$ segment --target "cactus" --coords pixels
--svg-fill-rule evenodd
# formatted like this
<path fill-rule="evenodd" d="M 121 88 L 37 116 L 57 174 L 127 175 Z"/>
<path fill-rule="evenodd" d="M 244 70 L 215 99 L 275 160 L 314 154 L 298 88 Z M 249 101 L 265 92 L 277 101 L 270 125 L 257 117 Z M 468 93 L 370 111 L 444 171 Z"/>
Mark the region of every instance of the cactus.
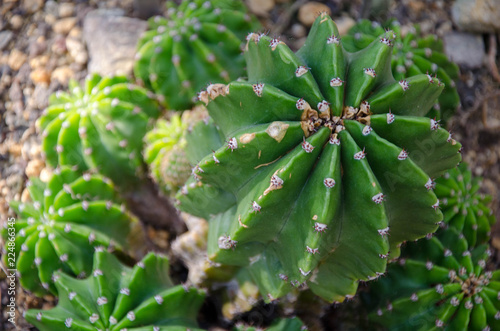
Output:
<path fill-rule="evenodd" d="M 447 330 L 500 330 L 500 270 L 487 271 L 487 260 L 491 253 L 486 244 L 475 247 L 470 245 L 464 235 L 460 233 L 452 226 L 445 230 L 440 230 L 437 236 L 409 244 L 403 251 L 403 258 L 397 263 L 389 265 L 387 277 L 382 278 L 371 286 L 371 302 L 382 306 L 368 316 L 372 324 L 377 323 L 391 330 L 434 330 L 443 328 Z"/>
<path fill-rule="evenodd" d="M 187 289 L 180 285 L 174 286 L 168 275 L 169 269 L 168 258 L 150 253 L 141 261 L 131 268 L 122 264 L 112 255 L 101 249 L 97 249 L 94 258 L 94 266 L 91 277 L 81 280 L 74 279 L 63 273 L 56 272 L 56 285 L 59 295 L 58 306 L 50 310 L 28 310 L 25 317 L 31 323 L 41 331 L 76 330 L 159 330 L 197 330 L 196 317 L 204 299 L 204 294 L 193 288 Z"/>
<path fill-rule="evenodd" d="M 298 317 L 292 317 L 294 318 L 283 319 L 279 319 L 272 323 L 269 327 L 265 328 L 266 331 L 298 331 L 307 330 L 307 328 Z M 263 329 L 245 325 L 239 322 L 232 331 L 257 331 Z"/>
<path fill-rule="evenodd" d="M 228 198 L 221 202 L 231 208 L 220 211 L 210 222 L 207 256 L 215 262 L 248 267 L 263 294 L 268 300 L 282 296 L 293 287 L 306 283 L 318 295 L 329 301 L 341 301 L 355 294 L 359 280 L 373 279 L 384 273 L 388 259 L 398 256 L 400 242 L 414 240 L 434 231 L 442 218 L 438 201 L 432 190 L 434 178 L 460 162 L 459 145 L 435 120 L 424 117 L 444 87 L 439 80 L 427 75 L 418 75 L 398 82 L 393 79 L 390 66 L 394 33 L 390 30 L 359 53 L 345 53 L 335 25 L 328 15 L 322 14 L 315 22 L 304 46 L 295 54 L 280 40 L 253 33 L 248 36 L 245 52 L 249 81 L 236 81 L 227 85 L 212 84 L 198 95 L 207 105 L 211 117 L 225 136 L 226 144 L 203 158 L 195 168 L 193 176 L 199 180 L 178 195 L 181 208 L 190 213 L 207 184 L 220 189 L 237 200 L 231 207 Z"/>
<path fill-rule="evenodd" d="M 177 8 L 173 1 L 168 2 L 167 18 L 158 16 L 149 20 L 150 28 L 140 40 L 138 44 L 137 61 L 134 67 L 135 76 L 144 82 L 145 86 L 164 96 L 166 108 L 180 110 L 188 109 L 194 104 L 196 92 L 205 87 L 208 82 L 227 82 L 238 77 L 244 73 L 244 61 L 241 55 L 241 40 L 248 31 L 259 28 L 256 20 L 251 18 L 246 12 L 243 2 L 239 1 L 217 0 L 200 0 L 188 1 L 184 0 Z"/>
<path fill-rule="evenodd" d="M 487 205 L 491 200 L 491 196 L 478 193 L 482 178 L 472 176 L 471 172 L 468 168 L 467 164 L 463 163 L 456 168 L 449 170 L 443 177 L 436 179 L 436 183 L 435 192 L 441 203 L 444 218 L 444 222 L 456 228 L 459 232 L 463 232 L 469 244 L 473 246 L 487 242 L 490 236 L 491 226 L 495 223 L 495 218 L 492 211 Z"/>
<path fill-rule="evenodd" d="M 200 105 L 191 111 L 186 111 L 181 114 L 173 114 L 169 121 L 161 119 L 156 122 L 155 129 L 146 134 L 145 139 L 144 159 L 149 166 L 152 177 L 159 185 L 165 193 L 169 194 L 176 193 L 179 188 L 184 184 L 191 174 L 192 168 L 185 151 L 187 147 L 187 143 L 185 136 L 197 122 L 207 117 L 206 109 Z"/>
<path fill-rule="evenodd" d="M 157 103 L 152 97 L 151 93 L 140 87 L 129 83 L 125 77 L 109 77 L 103 78 L 95 74 L 86 79 L 83 90 L 74 80 L 69 83 L 70 93 L 60 91 L 50 97 L 49 106 L 44 112 L 37 124 L 43 133 L 42 147 L 48 164 L 53 167 L 60 165 L 78 166 L 79 170 L 96 169 L 122 187 L 136 181 L 136 175 L 142 172 L 142 140 L 148 128 L 149 118 L 156 118 L 159 114 L 159 109 Z"/>
<path fill-rule="evenodd" d="M 450 61 L 444 53 L 443 43 L 434 34 L 426 37 L 420 37 L 419 26 L 413 26 L 411 30 L 403 36 L 395 38 L 393 56 L 391 63 L 393 74 L 397 81 L 413 76 L 426 73 L 437 76 L 446 86 L 439 97 L 437 102 L 426 116 L 433 118 L 440 119 L 443 125 L 454 113 L 461 102 L 455 87 L 455 82 L 459 76 L 459 69 L 457 65 Z M 391 20 L 382 25 L 368 20 L 361 20 L 358 24 L 351 28 L 347 36 L 342 38 L 343 45 L 347 51 L 354 52 L 367 47 L 371 42 L 384 33 L 385 29 L 392 29 L 397 35 L 401 35 L 401 29 L 400 25 L 397 21 Z"/>
<path fill-rule="evenodd" d="M 16 263 L 15 269 L 20 273 L 20 284 L 40 297 L 48 292 L 56 293 L 52 276 L 54 271 L 59 270 L 78 276 L 88 275 L 92 267 L 92 258 L 95 246 L 102 246 L 121 254 L 130 253 L 135 256 L 141 255 L 141 251 L 144 240 L 142 229 L 137 220 L 120 207 L 113 187 L 108 180 L 98 175 L 81 175 L 66 167 L 56 170 L 49 182 L 45 183 L 36 178 L 32 178 L 28 187 L 32 203 L 11 202 L 11 206 L 19 216 L 15 224 L 15 244 L 12 250 L 7 242 L 6 250 L 15 251 Z"/>

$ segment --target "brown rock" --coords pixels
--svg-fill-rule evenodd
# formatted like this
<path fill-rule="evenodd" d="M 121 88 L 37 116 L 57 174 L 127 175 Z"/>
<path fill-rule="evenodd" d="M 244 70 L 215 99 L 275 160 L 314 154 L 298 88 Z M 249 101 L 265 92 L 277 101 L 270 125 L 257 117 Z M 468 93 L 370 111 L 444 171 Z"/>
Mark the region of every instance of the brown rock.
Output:
<path fill-rule="evenodd" d="M 53 25 L 53 31 L 56 33 L 65 35 L 68 34 L 71 29 L 75 26 L 77 22 L 77 18 L 75 17 L 66 17 L 68 18 L 63 18 L 56 21 Z"/>
<path fill-rule="evenodd" d="M 12 70 L 16 71 L 20 69 L 22 65 L 26 62 L 27 58 L 27 55 L 17 49 L 13 49 L 10 54 L 7 63 Z"/>
<path fill-rule="evenodd" d="M 275 4 L 275 0 L 248 0 L 247 3 L 250 10 L 250 11 L 259 16 L 268 16 L 268 12 L 273 8 Z"/>
<path fill-rule="evenodd" d="M 21 28 L 23 25 L 23 18 L 19 15 L 13 15 L 10 20 L 10 23 L 13 30 L 17 30 Z"/>
<path fill-rule="evenodd" d="M 75 38 L 66 38 L 66 47 L 68 51 L 76 63 L 83 64 L 87 63 L 88 57 L 88 55 L 85 47 L 83 43 L 79 40 Z"/>
<path fill-rule="evenodd" d="M 41 67 L 45 67 L 47 64 L 49 60 L 49 55 L 47 54 L 43 54 L 45 55 L 42 55 L 35 57 L 29 61 L 30 66 L 33 70 L 34 69 Z"/>
<path fill-rule="evenodd" d="M 68 66 L 62 66 L 58 68 L 57 68 L 52 72 L 51 77 L 51 81 L 56 80 L 65 85 L 74 74 L 73 70 Z"/>
<path fill-rule="evenodd" d="M 50 74 L 47 70 L 42 67 L 36 69 L 31 72 L 30 77 L 32 81 L 36 84 L 40 84 L 42 83 L 46 84 L 50 84 L 51 75 Z"/>
<path fill-rule="evenodd" d="M 339 32 L 339 35 L 342 36 L 347 35 L 348 31 L 356 24 L 355 20 L 348 16 L 341 16 L 343 17 L 336 18 L 335 21 L 336 24 Z"/>
<path fill-rule="evenodd" d="M 30 161 L 29 161 L 26 167 L 25 172 L 25 173 L 28 178 L 31 177 L 39 177 L 42 170 L 45 166 L 45 162 L 43 160 L 39 159 L 35 159 Z"/>
<path fill-rule="evenodd" d="M 22 145 L 17 143 L 13 143 L 15 142 L 11 143 L 9 147 L 8 146 L 8 151 L 12 156 L 17 157 L 21 156 L 22 150 Z"/>
<path fill-rule="evenodd" d="M 312 26 L 315 20 L 322 12 L 326 12 L 328 15 L 332 15 L 329 7 L 322 3 L 312 1 L 307 3 L 303 5 L 299 8 L 298 17 L 299 21 L 306 26 Z"/>
<path fill-rule="evenodd" d="M 467 31 L 484 33 L 491 32 L 500 31 L 500 6 L 498 0 L 458 0 L 453 4 L 452 11 L 452 16 L 453 20 L 462 30 Z"/>
<path fill-rule="evenodd" d="M 59 5 L 58 14 L 59 12 L 59 17 L 63 18 L 68 17 L 74 16 L 75 10 L 75 6 L 73 3 L 67 2 L 69 3 L 62 3 Z"/>
<path fill-rule="evenodd" d="M 41 9 L 44 4 L 44 0 L 24 0 L 22 6 L 27 13 L 32 14 L 36 12 Z"/>

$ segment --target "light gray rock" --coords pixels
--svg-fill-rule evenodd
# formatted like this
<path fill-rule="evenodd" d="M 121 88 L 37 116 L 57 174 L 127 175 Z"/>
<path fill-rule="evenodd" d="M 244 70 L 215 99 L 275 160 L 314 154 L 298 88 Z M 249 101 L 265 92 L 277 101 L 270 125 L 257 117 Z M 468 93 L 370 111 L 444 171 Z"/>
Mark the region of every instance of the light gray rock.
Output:
<path fill-rule="evenodd" d="M 500 31 L 500 0 L 457 0 L 452 7 L 452 18 L 456 25 L 461 29 L 465 31 L 478 32 L 482 33 Z"/>
<path fill-rule="evenodd" d="M 13 36 L 13 32 L 8 30 L 4 31 L 1 31 L 0 34 L 0 51 L 4 49 L 9 43 L 11 40 Z"/>
<path fill-rule="evenodd" d="M 87 45 L 89 58 L 88 73 L 98 73 L 102 75 L 128 75 L 132 73 L 137 42 L 142 34 L 148 27 L 147 22 L 135 18 L 123 17 L 123 11 L 118 10 L 95 10 L 87 14 L 84 20 L 83 29 L 83 37 Z"/>
<path fill-rule="evenodd" d="M 485 55 L 484 44 L 482 37 L 478 35 L 462 32 L 450 32 L 443 37 L 444 41 L 445 51 L 451 61 L 453 61 L 459 65 L 465 66 L 469 68 L 478 68 L 482 66 Z"/>

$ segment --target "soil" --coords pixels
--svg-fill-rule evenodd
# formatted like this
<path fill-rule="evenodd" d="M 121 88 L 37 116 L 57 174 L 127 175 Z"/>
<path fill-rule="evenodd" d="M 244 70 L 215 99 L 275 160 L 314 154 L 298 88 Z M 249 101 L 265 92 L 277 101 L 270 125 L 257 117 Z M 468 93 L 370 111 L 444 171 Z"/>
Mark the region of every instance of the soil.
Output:
<path fill-rule="evenodd" d="M 79 63 L 75 62 L 76 56 L 69 53 L 65 43 L 65 38 L 71 37 L 82 42 L 81 29 L 84 15 L 94 8 L 122 8 L 129 17 L 145 16 L 157 12 L 154 7 L 147 9 L 134 7 L 134 0 L 78 1 L 4 0 L 0 6 L 0 222 L 15 216 L 8 207 L 9 200 L 26 200 L 25 186 L 29 176 L 45 178 L 50 175 L 50 170 L 46 169 L 40 151 L 40 140 L 35 128 L 35 122 L 47 104 L 48 96 L 59 89 L 66 89 L 68 77 L 81 80 L 87 75 L 87 65 L 84 53 L 79 54 Z M 481 67 L 473 69 L 464 66 L 460 66 L 460 78 L 456 85 L 461 99 L 461 106 L 447 126 L 454 138 L 463 144 L 463 158 L 471 167 L 475 175 L 484 177 L 482 191 L 494 197 L 491 206 L 496 216 L 500 219 L 500 76 L 495 70 L 499 59 L 496 53 L 498 42 L 498 34 L 484 34 L 483 38 L 487 55 Z M 352 19 L 369 18 L 381 21 L 394 17 L 404 25 L 418 23 L 424 33 L 436 34 L 440 37 L 451 31 L 458 30 L 451 20 L 450 8 L 453 1 L 406 0 L 398 1 L 329 0 L 320 2 L 328 6 L 334 19 L 339 18 L 346 24 Z M 308 30 L 298 18 L 298 8 L 311 1 L 269 0 L 274 3 L 267 11 L 259 11 L 259 18 L 271 35 L 279 36 L 294 49 L 298 49 L 303 43 Z M 57 301 L 52 297 L 36 298 L 18 286 L 16 301 L 17 330 L 34 330 L 21 316 L 28 308 L 51 308 Z M 338 329 L 349 326 L 338 323 L 339 314 L 336 306 L 332 305 L 305 319 L 311 329 Z M 220 307 L 216 298 L 209 297 L 202 311 L 202 327 L 217 329 L 230 327 L 234 321 L 224 320 L 217 311 Z M 262 326 L 267 323 L 276 315 L 290 311 L 282 304 L 260 305 L 237 318 L 241 320 L 259 320 Z M 7 294 L 8 284 L 4 274 L 0 273 L 0 288 L 2 307 L 0 318 L 0 330 L 11 330 L 15 328 L 7 320 Z M 168 251 L 167 234 L 164 230 L 148 228 L 148 236 L 155 250 Z M 496 251 L 491 268 L 500 267 L 500 225 L 496 224 L 492 232 L 492 245 Z M 384 11 L 370 12 L 368 3 L 393 3 Z M 181 280 L 185 275 L 185 268 L 178 262 L 172 267 Z M 2 47 L 2 38 L 9 38 L 5 31 L 13 32 L 6 44 Z M 162 4 L 166 1 L 146 1 L 153 4 L 157 2 Z M 262 2 L 258 0 L 246 0 L 257 3 Z M 66 18 L 75 18 L 74 23 Z"/>

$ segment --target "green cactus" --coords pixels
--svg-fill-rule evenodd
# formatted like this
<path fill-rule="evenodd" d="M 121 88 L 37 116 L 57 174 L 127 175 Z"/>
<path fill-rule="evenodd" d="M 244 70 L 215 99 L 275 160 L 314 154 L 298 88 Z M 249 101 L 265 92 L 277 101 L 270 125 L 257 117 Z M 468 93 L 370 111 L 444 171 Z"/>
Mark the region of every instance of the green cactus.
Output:
<path fill-rule="evenodd" d="M 466 238 L 453 227 L 439 231 L 439 235 L 410 244 L 403 251 L 403 256 L 398 263 L 389 264 L 387 277 L 382 278 L 371 286 L 371 303 L 381 306 L 368 316 L 371 321 L 391 330 L 435 330 L 439 329 L 452 330 L 500 330 L 500 270 L 488 271 L 487 261 L 491 253 L 486 244 L 475 247 L 469 244 Z"/>
<path fill-rule="evenodd" d="M 270 299 L 282 296 L 295 286 L 307 283 L 314 293 L 329 301 L 341 301 L 355 294 L 358 281 L 373 279 L 385 272 L 387 259 L 399 256 L 399 244 L 404 241 L 417 239 L 436 229 L 442 218 L 437 199 L 432 190 L 433 179 L 460 162 L 459 145 L 435 120 L 424 117 L 444 87 L 440 81 L 427 75 L 418 75 L 398 82 L 393 79 L 390 66 L 394 33 L 389 31 L 360 52 L 349 54 L 344 51 L 335 23 L 323 13 L 315 22 L 304 46 L 295 55 L 284 43 L 261 34 L 249 34 L 245 53 L 249 81 L 236 81 L 227 85 L 213 84 L 200 94 L 200 99 L 207 104 L 210 115 L 225 136 L 226 144 L 201 160 L 193 173 L 201 185 L 191 181 L 192 189 L 179 193 L 180 208 L 191 213 L 207 185 L 219 189 L 236 200 L 233 206 L 215 216 L 210 223 L 207 255 L 215 262 L 248 267 L 265 298 Z M 230 199 L 225 199 L 219 203 L 230 205 Z"/>
<path fill-rule="evenodd" d="M 445 223 L 449 224 L 464 234 L 470 245 L 474 246 L 480 244 L 485 243 L 489 240 L 491 228 L 495 221 L 495 217 L 492 211 L 487 205 L 491 200 L 491 196 L 478 193 L 482 179 L 481 177 L 473 177 L 466 163 L 462 163 L 456 168 L 452 169 L 445 173 L 443 177 L 436 179 L 436 183 L 435 192 L 440 201 Z"/>
<path fill-rule="evenodd" d="M 392 29 L 399 37 L 395 38 L 393 56 L 391 64 L 393 73 L 396 80 L 400 80 L 420 74 L 427 74 L 435 75 L 446 85 L 437 102 L 426 116 L 440 120 L 443 124 L 453 115 L 460 104 L 459 96 L 455 86 L 455 82 L 459 76 L 459 69 L 457 65 L 450 61 L 444 53 L 444 49 L 442 41 L 437 39 L 436 35 L 432 35 L 425 37 L 420 37 L 419 27 L 415 26 L 405 35 L 401 37 L 401 28 L 399 22 L 391 20 L 382 25 L 368 20 L 361 20 L 358 24 L 351 28 L 347 36 L 342 37 L 343 45 L 347 51 L 352 52 L 358 51 L 366 47 L 374 40 L 384 33 L 386 29 Z"/>
<path fill-rule="evenodd" d="M 80 174 L 66 167 L 58 168 L 47 184 L 33 177 L 28 188 L 32 203 L 11 202 L 11 206 L 19 216 L 15 224 L 15 246 L 11 249 L 7 241 L 6 249 L 10 252 L 15 251 L 16 270 L 20 273 L 20 285 L 41 297 L 48 292 L 56 293 L 52 276 L 54 271 L 59 270 L 78 276 L 88 275 L 92 267 L 92 258 L 95 246 L 102 246 L 121 254 L 130 253 L 134 256 L 139 257 L 144 242 L 143 231 L 138 221 L 124 210 L 117 199 L 115 191 L 109 180 L 98 175 Z M 8 257 L 4 255 L 5 263 Z M 5 231 L 2 236 L 6 239 Z"/>
<path fill-rule="evenodd" d="M 152 330 L 156 331 L 165 330 L 198 330 L 196 319 L 199 310 L 204 300 L 204 294 L 193 288 L 188 289 L 180 285 L 174 286 L 169 277 L 169 262 L 167 258 L 150 253 L 141 261 L 131 268 L 122 264 L 112 255 L 98 248 L 94 256 L 94 266 L 91 277 L 81 280 L 74 279 L 63 273 L 56 272 L 56 285 L 59 295 L 58 306 L 50 310 L 28 310 L 25 317 L 31 323 L 41 331 L 78 330 Z"/>
<path fill-rule="evenodd" d="M 125 77 L 109 77 L 103 78 L 95 74 L 86 79 L 84 88 L 80 87 L 74 80 L 69 83 L 71 93 L 59 92 L 51 96 L 49 100 L 49 105 L 37 123 L 43 135 L 42 147 L 48 164 L 53 167 L 60 165 L 77 166 L 79 170 L 96 169 L 101 173 L 108 177 L 121 186 L 137 181 L 136 175 L 142 173 L 142 140 L 148 128 L 149 119 L 159 116 L 159 108 L 151 93 L 140 87 L 129 83 Z"/>
<path fill-rule="evenodd" d="M 150 29 L 144 35 L 139 42 L 134 71 L 137 78 L 143 81 L 145 85 L 165 97 L 165 103 L 168 109 L 182 110 L 190 108 L 196 100 L 196 92 L 205 87 L 208 82 L 228 82 L 244 74 L 244 61 L 241 55 L 241 41 L 245 34 L 254 29 L 259 29 L 258 22 L 249 16 L 242 1 L 216 0 L 199 0 L 189 1 L 185 0 L 177 7 L 172 0 L 168 2 L 167 18 L 158 16 L 149 20 Z"/>
<path fill-rule="evenodd" d="M 300 331 L 307 330 L 307 328 L 298 317 L 292 317 L 294 318 L 283 319 L 279 319 L 272 323 L 269 327 L 265 328 L 266 331 Z M 233 329 L 233 331 L 257 331 L 263 329 L 245 325 L 239 322 Z"/>

